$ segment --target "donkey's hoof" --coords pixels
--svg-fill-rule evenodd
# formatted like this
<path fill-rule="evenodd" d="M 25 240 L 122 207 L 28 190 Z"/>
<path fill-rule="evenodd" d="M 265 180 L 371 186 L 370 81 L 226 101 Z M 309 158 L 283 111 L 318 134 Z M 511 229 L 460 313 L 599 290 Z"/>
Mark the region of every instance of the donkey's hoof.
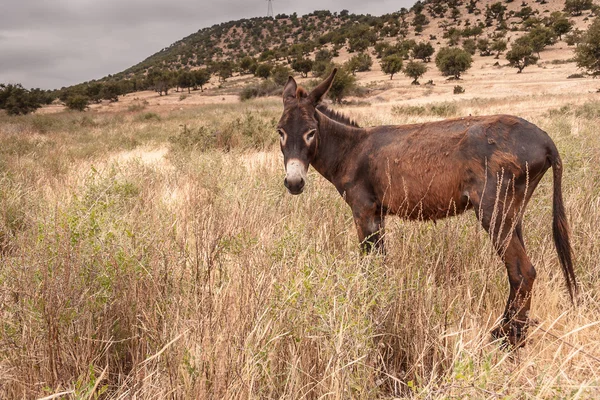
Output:
<path fill-rule="evenodd" d="M 514 349 L 524 347 L 526 343 L 526 326 L 521 324 L 507 323 L 508 324 L 503 324 L 497 327 L 490 332 L 494 340 L 501 340 L 501 347 L 508 349 Z"/>

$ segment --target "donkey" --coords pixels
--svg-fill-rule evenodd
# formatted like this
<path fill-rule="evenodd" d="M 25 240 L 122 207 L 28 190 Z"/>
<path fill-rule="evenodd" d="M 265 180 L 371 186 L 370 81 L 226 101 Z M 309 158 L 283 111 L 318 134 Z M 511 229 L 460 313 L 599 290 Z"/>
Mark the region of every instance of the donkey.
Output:
<path fill-rule="evenodd" d="M 562 164 L 557 148 L 549 136 L 538 127 L 518 117 L 506 115 L 469 117 L 421 124 L 361 128 L 347 118 L 321 104 L 321 100 L 331 87 L 337 69 L 327 78 L 309 93 L 290 76 L 283 90 L 283 113 L 277 125 L 286 173 L 284 185 L 291 194 L 297 195 L 303 192 L 309 165 L 330 181 L 351 208 L 361 247 L 366 253 L 372 250 L 383 251 L 383 232 L 385 215 L 396 215 L 409 220 L 434 220 L 460 214 L 471 208 L 491 238 L 495 249 L 504 262 L 507 269 L 510 291 L 501 323 L 492 331 L 493 337 L 506 339 L 511 346 L 522 346 L 526 335 L 533 284 L 537 274 L 526 253 L 522 231 L 523 212 L 535 189 L 546 171 L 552 166 L 554 184 L 553 195 L 553 237 L 571 301 L 578 290 L 573 267 L 568 225 L 562 198 Z"/>

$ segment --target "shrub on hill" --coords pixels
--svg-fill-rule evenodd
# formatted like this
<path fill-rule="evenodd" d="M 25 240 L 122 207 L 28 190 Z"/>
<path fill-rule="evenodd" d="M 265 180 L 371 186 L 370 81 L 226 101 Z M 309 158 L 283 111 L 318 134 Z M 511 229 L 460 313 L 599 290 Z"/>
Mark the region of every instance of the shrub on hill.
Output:
<path fill-rule="evenodd" d="M 430 62 L 431 58 L 435 51 L 431 43 L 427 42 L 422 42 L 415 45 L 412 49 L 411 53 L 413 58 L 422 60 L 424 62 Z"/>
<path fill-rule="evenodd" d="M 460 75 L 469 69 L 472 64 L 472 59 L 471 54 L 462 49 L 445 47 L 439 50 L 435 59 L 436 65 L 444 77 L 445 76 L 450 76 L 456 79 L 460 79 Z"/>
<path fill-rule="evenodd" d="M 267 63 L 262 63 L 264 64 L 259 64 L 256 69 L 254 75 L 260 78 L 266 79 L 270 77 L 272 72 L 272 65 L 271 65 Z"/>
<path fill-rule="evenodd" d="M 380 63 L 382 71 L 387 75 L 390 75 L 391 80 L 395 74 L 401 71 L 403 63 L 402 57 L 397 54 L 393 54 L 395 55 L 390 55 L 383 58 Z"/>
<path fill-rule="evenodd" d="M 582 15 L 583 11 L 591 9 L 593 6 L 593 0 L 566 0 L 565 3 L 564 10 L 574 16 L 578 16 Z"/>
<path fill-rule="evenodd" d="M 288 67 L 284 65 L 278 65 L 273 68 L 272 74 L 272 78 L 275 83 L 280 86 L 284 86 L 287 82 L 289 77 L 292 73 L 291 69 Z"/>
<path fill-rule="evenodd" d="M 41 95 L 43 92 L 38 89 L 31 91 L 23 88 L 21 84 L 7 84 L 9 85 L 0 84 L 0 109 L 5 109 L 8 115 L 22 115 L 30 113 L 34 111 L 42 106 L 43 99 Z"/>
<path fill-rule="evenodd" d="M 507 54 L 506 58 L 511 66 L 518 69 L 518 73 L 521 73 L 524 68 L 530 65 L 537 63 L 538 58 L 533 54 L 533 50 L 529 45 L 523 44 L 515 43 Z"/>
<path fill-rule="evenodd" d="M 365 72 L 370 70 L 373 63 L 372 59 L 367 53 L 361 53 L 356 55 L 349 59 L 345 65 L 346 69 L 354 75 L 358 72 Z"/>
<path fill-rule="evenodd" d="M 404 69 L 404 74 L 414 80 L 410 83 L 414 85 L 419 85 L 418 79 L 426 73 L 428 67 L 424 63 L 415 61 L 411 61 L 407 63 Z"/>
<path fill-rule="evenodd" d="M 595 76 L 600 76 L 600 17 L 597 17 L 587 31 L 578 47 L 576 48 L 575 53 L 576 54 L 575 59 L 578 67 L 587 70 L 587 72 Z"/>
<path fill-rule="evenodd" d="M 88 108 L 89 102 L 89 98 L 86 96 L 80 94 L 76 94 L 68 98 L 65 104 L 68 109 L 82 112 L 86 110 Z"/>
<path fill-rule="evenodd" d="M 282 93 L 282 86 L 269 79 L 267 79 L 257 84 L 252 84 L 245 87 L 241 91 L 239 96 L 241 101 L 249 100 L 253 98 L 278 95 Z"/>
<path fill-rule="evenodd" d="M 293 70 L 300 73 L 303 77 L 307 77 L 308 73 L 312 70 L 313 62 L 312 60 L 305 58 L 301 58 L 303 59 L 297 59 L 293 61 L 291 66 Z"/>

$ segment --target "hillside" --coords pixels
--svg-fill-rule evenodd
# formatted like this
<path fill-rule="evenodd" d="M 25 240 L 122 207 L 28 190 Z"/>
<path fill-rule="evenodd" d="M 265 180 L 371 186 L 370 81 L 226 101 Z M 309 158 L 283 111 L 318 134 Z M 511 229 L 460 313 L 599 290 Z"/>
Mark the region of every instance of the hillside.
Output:
<path fill-rule="evenodd" d="M 394 13 L 377 16 L 351 14 L 344 10 L 340 12 L 318 11 L 303 16 L 279 14 L 274 18 L 254 18 L 228 22 L 201 29 L 131 67 L 113 77 L 118 78 L 128 78 L 146 73 L 149 68 L 166 68 L 172 70 L 210 66 L 220 61 L 228 60 L 236 62 L 246 56 L 254 57 L 261 61 L 277 61 L 307 55 L 314 57 L 315 51 L 323 47 L 352 52 L 371 49 L 380 41 L 393 42 L 410 40 L 430 42 L 436 48 L 450 44 L 453 29 L 481 27 L 481 33 L 475 33 L 474 38 L 496 38 L 500 32 L 508 32 L 508 38 L 517 37 L 535 23 L 536 19 L 543 23 L 554 12 L 564 10 L 565 0 L 509 1 L 486 0 L 454 1 L 429 0 L 417 3 L 409 10 L 403 8 Z M 575 28 L 585 30 L 589 22 L 590 11 L 578 16 L 569 16 Z M 491 7 L 497 2 L 506 8 L 502 23 Z M 420 13 L 424 18 L 415 18 Z"/>

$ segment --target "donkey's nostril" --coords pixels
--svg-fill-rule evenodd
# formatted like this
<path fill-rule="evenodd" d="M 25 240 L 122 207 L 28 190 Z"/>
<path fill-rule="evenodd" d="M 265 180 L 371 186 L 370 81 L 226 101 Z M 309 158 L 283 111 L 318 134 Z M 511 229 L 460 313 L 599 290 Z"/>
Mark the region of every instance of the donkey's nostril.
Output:
<path fill-rule="evenodd" d="M 304 188 L 305 184 L 305 181 L 302 177 L 298 185 L 298 190 L 302 190 Z"/>
<path fill-rule="evenodd" d="M 289 184 L 287 178 L 288 177 L 284 178 L 284 186 L 289 189 Z"/>

